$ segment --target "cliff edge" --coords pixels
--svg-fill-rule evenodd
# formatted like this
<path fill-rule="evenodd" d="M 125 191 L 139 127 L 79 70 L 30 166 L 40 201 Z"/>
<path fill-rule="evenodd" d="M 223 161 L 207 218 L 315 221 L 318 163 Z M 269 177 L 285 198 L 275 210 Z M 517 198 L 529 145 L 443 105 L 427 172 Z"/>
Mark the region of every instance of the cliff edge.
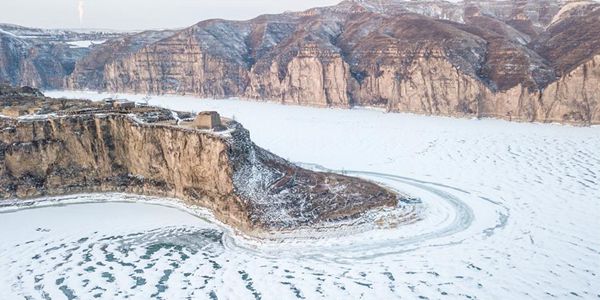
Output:
<path fill-rule="evenodd" d="M 193 115 L 154 107 L 137 106 L 132 103 L 109 103 L 45 98 L 38 90 L 28 88 L 18 89 L 0 87 L 0 102 L 3 108 L 0 112 L 0 199 L 21 198 L 92 192 L 122 192 L 179 198 L 190 204 L 210 209 L 220 221 L 246 232 L 286 229 L 354 218 L 371 209 L 397 206 L 399 196 L 368 181 L 335 174 L 313 172 L 296 166 L 255 145 L 250 139 L 248 131 L 235 121 L 225 120 L 218 130 L 197 128 L 192 120 Z"/>

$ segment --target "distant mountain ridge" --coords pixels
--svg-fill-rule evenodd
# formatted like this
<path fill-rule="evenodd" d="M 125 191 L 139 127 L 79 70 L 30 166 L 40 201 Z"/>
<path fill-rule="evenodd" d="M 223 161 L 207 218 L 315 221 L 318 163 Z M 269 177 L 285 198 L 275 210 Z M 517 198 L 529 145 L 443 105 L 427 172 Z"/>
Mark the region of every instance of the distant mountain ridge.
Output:
<path fill-rule="evenodd" d="M 600 124 L 600 4 L 593 1 L 529 0 L 448 2 L 442 1 L 346 0 L 337 5 L 274 15 L 265 15 L 246 21 L 206 20 L 182 30 L 144 32 L 117 38 L 95 47 L 76 61 L 72 71 L 65 75 L 61 86 L 52 81 L 47 87 L 159 94 L 192 94 L 204 97 L 236 97 L 277 101 L 284 103 L 329 107 L 374 106 L 397 112 L 455 116 L 493 117 L 513 120 L 589 124 Z"/>

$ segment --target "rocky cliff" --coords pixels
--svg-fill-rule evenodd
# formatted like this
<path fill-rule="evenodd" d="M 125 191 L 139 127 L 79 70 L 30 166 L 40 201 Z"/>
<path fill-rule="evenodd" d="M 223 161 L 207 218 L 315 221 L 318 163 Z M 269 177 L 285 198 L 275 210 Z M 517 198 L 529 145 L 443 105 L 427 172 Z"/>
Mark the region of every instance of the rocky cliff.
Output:
<path fill-rule="evenodd" d="M 254 145 L 250 140 L 248 131 L 235 121 L 226 121 L 226 130 L 218 132 L 195 129 L 190 122 L 175 121 L 175 116 L 183 118 L 191 115 L 150 107 L 141 107 L 124 110 L 104 107 L 101 103 L 47 99 L 34 90 L 27 89 L 0 93 L 3 110 L 0 119 L 0 198 L 23 198 L 89 192 L 106 192 L 113 191 L 173 197 L 212 210 L 221 221 L 247 232 L 288 228 L 307 225 L 315 225 L 357 217 L 371 209 L 398 205 L 399 196 L 368 181 L 333 174 L 314 172 L 302 169 Z"/>
<path fill-rule="evenodd" d="M 6 83 L 19 86 L 24 85 L 46 88 L 52 88 L 63 87 L 65 83 L 65 78 L 73 72 L 75 67 L 75 62 L 88 55 L 90 49 L 83 47 L 75 47 L 68 42 L 87 40 L 102 40 L 116 37 L 121 35 L 116 33 L 93 32 L 85 33 L 61 30 L 49 30 L 30 28 L 7 24 L 0 24 L 0 83 Z"/>
<path fill-rule="evenodd" d="M 541 0 L 497 1 L 471 0 L 462 2 L 382 0 L 346 0 L 335 6 L 312 9 L 302 12 L 267 15 L 247 21 L 207 20 L 180 31 L 148 32 L 126 37 L 93 49 L 91 54 L 78 62 L 66 82 L 66 88 L 160 94 L 173 93 L 198 95 L 204 97 L 238 97 L 304 105 L 345 107 L 370 106 L 385 108 L 390 111 L 453 116 L 494 117 L 513 120 L 570 123 L 586 125 L 600 123 L 600 96 L 595 91 L 599 81 L 596 57 L 600 52 L 600 4 L 592 1 Z"/>

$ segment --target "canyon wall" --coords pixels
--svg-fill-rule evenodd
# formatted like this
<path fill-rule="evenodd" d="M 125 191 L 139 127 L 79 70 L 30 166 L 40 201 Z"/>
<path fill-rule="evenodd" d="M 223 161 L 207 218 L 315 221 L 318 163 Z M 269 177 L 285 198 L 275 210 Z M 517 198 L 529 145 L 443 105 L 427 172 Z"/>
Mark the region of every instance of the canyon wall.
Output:
<path fill-rule="evenodd" d="M 374 5 L 368 1 L 346 1 L 336 6 L 280 15 L 263 16 L 254 20 L 239 22 L 216 20 L 202 22 L 172 36 L 150 44 L 138 51 L 121 57 L 105 66 L 103 75 L 105 86 L 90 87 L 109 91 L 160 94 L 192 94 L 204 97 L 237 97 L 323 107 L 370 106 L 384 108 L 392 112 L 409 112 L 435 115 L 502 118 L 510 120 L 571 123 L 585 125 L 600 123 L 598 94 L 593 87 L 599 80 L 594 54 L 600 52 L 600 47 L 591 36 L 600 38 L 599 24 L 593 22 L 598 15 L 600 5 L 590 2 L 565 5 L 561 1 L 531 2 L 496 2 L 472 1 L 464 4 L 388 1 L 381 5 Z M 547 32 L 559 35 L 563 39 L 573 39 L 573 27 L 585 27 L 582 47 L 573 56 L 573 47 L 564 47 L 560 52 L 550 45 L 560 43 Z M 70 88 L 79 89 L 91 86 L 72 84 Z"/>
<path fill-rule="evenodd" d="M 89 55 L 77 62 L 72 73 L 65 80 L 65 88 L 148 94 L 189 94 L 213 98 L 236 97 L 322 107 L 372 106 L 394 111 L 435 115 L 502 118 L 511 120 L 568 123 L 584 125 L 599 124 L 599 95 L 594 87 L 599 82 L 596 58 L 600 53 L 600 4 L 596 2 L 551 0 L 537 1 L 467 1 L 455 3 L 440 1 L 348 0 L 334 6 L 260 17 L 246 21 L 208 20 L 179 31 L 148 31 L 113 40 L 91 50 Z"/>
<path fill-rule="evenodd" d="M 64 41 L 69 39 L 78 40 L 92 37 L 103 38 L 113 37 L 115 35 L 100 35 L 87 34 L 65 31 L 35 29 L 5 24 L 0 24 L 0 83 L 6 83 L 18 86 L 31 86 L 43 88 L 55 88 L 64 86 L 65 78 L 72 73 L 75 66 L 75 62 L 88 54 L 89 49 L 72 47 Z"/>
<path fill-rule="evenodd" d="M 231 225 L 247 226 L 248 213 L 245 206 L 234 193 L 231 168 L 227 153 L 228 145 L 224 140 L 210 135 L 158 126 L 138 125 L 127 116 L 110 116 L 83 116 L 25 121 L 3 120 L 3 127 L 11 128 L 2 132 L 0 140 L 3 163 L 0 167 L 3 195 L 21 198 L 87 192 L 119 191 L 172 197 L 189 200 L 198 205 L 209 208 L 221 219 L 226 218 Z"/>
<path fill-rule="evenodd" d="M 314 172 L 300 168 L 253 144 L 246 129 L 234 121 L 227 121 L 225 131 L 218 132 L 195 129 L 191 122 L 176 121 L 172 115 L 181 113 L 150 107 L 133 108 L 125 110 L 104 108 L 101 104 L 83 101 L 64 101 L 41 98 L 37 91 L 23 99 L 22 92 L 5 94 L 0 85 L 0 102 L 4 108 L 3 113 L 11 113 L 12 117 L 0 116 L 0 199 L 40 197 L 44 196 L 96 192 L 122 192 L 182 199 L 189 204 L 211 210 L 220 221 L 249 233 L 324 224 L 359 217 L 368 210 L 399 205 L 400 196 L 371 182 L 335 174 Z"/>

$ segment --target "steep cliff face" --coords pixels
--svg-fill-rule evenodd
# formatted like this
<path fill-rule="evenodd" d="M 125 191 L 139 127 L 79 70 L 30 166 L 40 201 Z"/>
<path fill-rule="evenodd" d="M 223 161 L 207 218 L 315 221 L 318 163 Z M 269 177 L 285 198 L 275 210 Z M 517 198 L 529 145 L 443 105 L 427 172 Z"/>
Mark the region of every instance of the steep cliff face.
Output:
<path fill-rule="evenodd" d="M 239 198 L 234 194 L 231 173 L 227 159 L 227 144 L 216 137 L 157 126 L 153 127 L 140 125 L 127 117 L 115 116 L 81 116 L 25 121 L 5 120 L 4 127 L 13 126 L 11 131 L 4 131 L 1 140 L 4 147 L 2 171 L 3 190 L 11 191 L 4 196 L 30 197 L 51 194 L 61 194 L 94 191 L 122 191 L 161 195 L 194 200 L 198 205 L 212 209 L 222 218 L 227 217 L 235 225 L 240 225 L 248 216 Z"/>
<path fill-rule="evenodd" d="M 300 47 L 297 54 L 292 57 L 282 70 L 280 66 L 286 63 L 276 60 L 271 62 L 269 68 L 254 68 L 249 75 L 249 84 L 243 95 L 248 98 L 259 99 L 270 99 L 280 101 L 281 103 L 327 107 L 328 106 L 349 107 L 351 103 L 348 93 L 350 74 L 349 66 L 343 59 L 339 53 L 320 49 L 317 43 L 308 43 Z"/>
<path fill-rule="evenodd" d="M 189 93 L 219 97 L 241 93 L 245 84 L 245 74 L 238 57 L 214 55 L 200 47 L 198 37 L 194 28 L 145 47 L 125 59 L 113 61 L 107 64 L 104 69 L 104 75 L 107 89 L 118 91 L 131 91 L 139 93 Z"/>
<path fill-rule="evenodd" d="M 93 103 L 43 99 L 36 95 L 23 98 L 22 94 L 0 96 L 0 102 L 21 117 L 0 117 L 0 198 L 20 198 L 88 192 L 103 192 L 114 191 L 173 197 L 185 200 L 191 204 L 210 209 L 221 221 L 246 231 L 273 230 L 354 218 L 371 209 L 397 205 L 398 197 L 393 193 L 370 182 L 334 174 L 318 173 L 302 169 L 254 145 L 250 140 L 248 132 L 238 123 L 228 121 L 226 132 L 196 130 L 187 123 L 175 125 L 171 111 L 148 107 L 126 110 L 108 109 Z"/>
<path fill-rule="evenodd" d="M 346 0 L 335 6 L 311 9 L 303 12 L 261 16 L 249 21 L 208 20 L 181 31 L 146 32 L 117 39 L 93 49 L 90 54 L 78 62 L 67 80 L 67 88 L 160 94 L 177 93 L 219 98 L 234 97 L 276 101 L 300 105 L 350 107 L 357 105 L 381 107 L 390 111 L 457 116 L 498 117 L 513 120 L 591 124 L 600 123 L 595 111 L 598 95 L 590 88 L 578 89 L 577 98 L 562 96 L 573 93 L 564 83 L 573 81 L 571 72 L 586 65 L 585 80 L 587 85 L 596 81 L 594 58 L 600 51 L 600 4 L 592 1 L 545 0 L 541 1 L 466 1 L 462 2 L 381 0 Z"/>
<path fill-rule="evenodd" d="M 105 76 L 107 66 L 116 60 L 126 57 L 138 51 L 147 45 L 156 42 L 173 34 L 173 31 L 148 31 L 136 34 L 113 39 L 91 50 L 90 53 L 77 62 L 73 71 L 66 79 L 65 88 L 88 89 L 107 89 L 107 79 Z"/>
<path fill-rule="evenodd" d="M 84 48 L 72 48 L 64 41 L 70 38 L 76 39 L 89 36 L 77 33 L 62 31 L 52 31 L 46 32 L 42 30 L 4 24 L 0 24 L 0 82 L 6 82 L 13 85 L 24 85 L 48 88 L 56 88 L 63 87 L 66 76 L 72 73 L 76 61 L 86 55 L 88 51 Z"/>
<path fill-rule="evenodd" d="M 0 32 L 0 70 L 1 78 L 13 84 L 17 83 L 32 84 L 37 85 L 40 81 L 38 73 L 31 74 L 33 69 L 35 69 L 31 61 L 26 59 L 30 47 L 26 43 L 15 36 L 7 33 Z"/>
<path fill-rule="evenodd" d="M 557 81 L 546 87 L 539 101 L 543 105 L 540 113 L 544 113 L 543 118 L 549 119 L 556 122 L 567 120 L 575 123 L 594 124 L 598 123 L 600 119 L 600 55 L 597 55 L 563 76 Z"/>

